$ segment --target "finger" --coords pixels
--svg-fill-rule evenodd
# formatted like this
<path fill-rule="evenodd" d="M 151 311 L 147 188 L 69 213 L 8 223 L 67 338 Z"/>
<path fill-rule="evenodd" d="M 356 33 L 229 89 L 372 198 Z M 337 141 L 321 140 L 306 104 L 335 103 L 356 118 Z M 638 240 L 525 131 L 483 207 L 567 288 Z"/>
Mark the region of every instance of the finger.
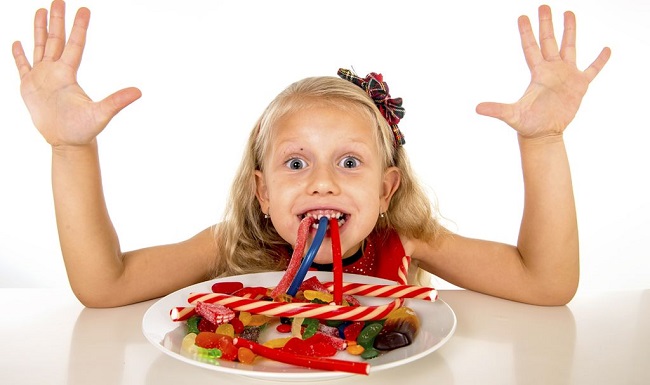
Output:
<path fill-rule="evenodd" d="M 484 102 L 477 105 L 476 112 L 481 115 L 495 118 L 503 121 L 509 124 L 511 123 L 514 112 L 512 105 L 508 104 L 499 103 L 491 102 Z"/>
<path fill-rule="evenodd" d="M 78 69 L 81 61 L 85 45 L 88 26 L 89 26 L 90 12 L 87 8 L 80 8 L 77 12 L 71 32 L 70 37 L 61 56 L 61 60 L 73 68 Z"/>
<path fill-rule="evenodd" d="M 543 57 L 547 60 L 560 60 L 560 57 L 558 48 L 554 33 L 551 10 L 549 6 L 543 5 L 539 7 L 539 37 L 541 50 Z"/>
<path fill-rule="evenodd" d="M 544 60 L 540 52 L 540 50 L 531 27 L 530 20 L 525 16 L 521 16 L 518 20 L 518 24 L 523 52 L 528 66 L 531 70 Z"/>
<path fill-rule="evenodd" d="M 58 60 L 63 50 L 65 43 L 65 3 L 62 1 L 56 0 L 52 2 L 50 13 L 49 26 L 49 33 L 47 38 L 43 60 Z"/>
<path fill-rule="evenodd" d="M 123 109 L 141 97 L 142 94 L 140 90 L 134 87 L 125 88 L 110 95 L 98 103 L 99 112 L 103 118 L 102 120 L 106 122 L 110 121 L 113 117 Z"/>
<path fill-rule="evenodd" d="M 28 73 L 31 71 L 31 66 L 25 55 L 24 50 L 21 43 L 17 41 L 13 43 L 12 48 L 12 52 L 15 62 L 17 68 L 21 79 Z"/>
<path fill-rule="evenodd" d="M 38 9 L 35 15 L 34 24 L 34 40 L 33 63 L 35 64 L 39 63 L 42 59 L 44 54 L 47 37 L 47 15 L 48 11 L 45 9 Z"/>
<path fill-rule="evenodd" d="M 575 64 L 576 62 L 576 21 L 575 16 L 573 12 L 567 11 L 564 15 L 564 29 L 563 36 L 560 53 L 561 58 L 565 61 Z"/>
<path fill-rule="evenodd" d="M 608 61 L 611 55 L 611 50 L 609 47 L 605 47 L 598 56 L 595 60 L 584 72 L 587 77 L 588 81 L 590 82 L 595 78 L 605 65 Z"/>

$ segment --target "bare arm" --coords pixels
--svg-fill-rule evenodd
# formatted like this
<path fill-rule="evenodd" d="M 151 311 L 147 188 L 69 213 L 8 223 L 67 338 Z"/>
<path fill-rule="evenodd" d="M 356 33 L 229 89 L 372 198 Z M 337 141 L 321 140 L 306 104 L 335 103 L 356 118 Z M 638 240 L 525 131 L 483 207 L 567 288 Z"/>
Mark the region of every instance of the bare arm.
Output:
<path fill-rule="evenodd" d="M 37 10 L 34 23 L 34 47 L 33 64 L 29 63 L 20 42 L 13 43 L 13 53 L 21 80 L 21 94 L 38 130 L 52 147 L 52 185 L 61 247 L 69 279 L 74 292 L 84 305 L 101 307 L 122 305 L 156 297 L 205 278 L 215 254 L 214 240 L 209 229 L 185 242 L 126 253 L 122 252 L 104 200 L 96 137 L 119 111 L 140 97 L 140 91 L 134 87 L 118 91 L 98 102 L 92 101 L 77 83 L 76 77 L 85 44 L 90 12 L 83 7 L 78 11 L 67 44 L 65 34 L 65 4 L 61 1 L 53 1 L 49 19 L 46 9 Z"/>
<path fill-rule="evenodd" d="M 553 31 L 550 7 L 544 6 L 539 8 L 540 30 L 540 45 L 536 41 L 527 17 L 519 18 L 519 27 L 524 54 L 531 73 L 531 82 L 521 99 L 514 104 L 482 103 L 477 106 L 477 113 L 503 120 L 518 132 L 524 182 L 524 209 L 517 246 L 464 238 L 453 235 L 447 236 L 437 245 L 413 241 L 414 258 L 421 259 L 424 267 L 433 273 L 458 285 L 486 293 L 519 301 L 547 305 L 567 303 L 575 294 L 579 277 L 579 253 L 576 214 L 570 170 L 563 139 L 563 131 L 573 119 L 590 83 L 610 58 L 610 50 L 606 47 L 594 62 L 584 71 L 577 70 L 575 60 L 575 16 L 570 11 L 564 14 L 565 27 L 561 48 L 558 48 Z"/>

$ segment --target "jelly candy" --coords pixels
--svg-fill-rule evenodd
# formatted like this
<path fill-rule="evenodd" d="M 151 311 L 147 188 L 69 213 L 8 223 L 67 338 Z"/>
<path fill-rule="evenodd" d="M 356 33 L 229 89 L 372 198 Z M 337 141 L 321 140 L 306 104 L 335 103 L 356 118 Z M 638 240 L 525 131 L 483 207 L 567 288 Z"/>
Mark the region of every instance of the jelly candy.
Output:
<path fill-rule="evenodd" d="M 337 349 L 333 346 L 329 344 L 326 342 L 319 342 L 312 345 L 312 349 L 313 353 L 312 354 L 317 357 L 329 357 L 333 356 L 337 353 Z"/>
<path fill-rule="evenodd" d="M 290 337 L 282 347 L 281 350 L 295 354 L 304 355 L 310 355 L 311 351 L 309 347 L 309 343 L 306 341 L 296 337 Z"/>
<path fill-rule="evenodd" d="M 229 322 L 233 327 L 235 335 L 236 334 L 240 334 L 244 329 L 244 325 L 242 321 L 238 318 L 234 318 Z"/>
<path fill-rule="evenodd" d="M 272 348 L 281 348 L 285 346 L 292 339 L 294 339 L 294 337 L 283 337 L 279 338 L 275 338 L 267 341 L 262 345 Z"/>
<path fill-rule="evenodd" d="M 347 353 L 353 355 L 361 355 L 364 351 L 365 350 L 364 347 L 355 343 L 353 344 L 349 344 L 346 350 Z"/>
<path fill-rule="evenodd" d="M 250 341 L 257 342 L 259 339 L 260 334 L 262 329 L 262 327 L 256 326 L 245 326 L 243 331 L 240 333 L 240 337 Z"/>
<path fill-rule="evenodd" d="M 195 339 L 194 344 L 198 346 L 206 349 L 210 349 L 218 347 L 219 343 L 219 339 L 217 334 L 210 332 L 200 332 Z"/>
<path fill-rule="evenodd" d="M 217 334 L 224 335 L 232 337 L 230 338 L 234 337 L 234 327 L 230 324 L 221 324 L 216 328 L 215 333 Z"/>
<path fill-rule="evenodd" d="M 374 322 L 366 325 L 359 334 L 357 338 L 357 343 L 362 346 L 367 350 L 373 346 L 374 340 L 379 333 L 383 327 L 381 323 Z"/>
<path fill-rule="evenodd" d="M 390 350 L 402 347 L 412 343 L 420 327 L 420 322 L 415 311 L 407 307 L 402 307 L 391 312 L 385 321 L 384 326 L 374 342 L 374 348 L 381 350 Z"/>
<path fill-rule="evenodd" d="M 199 322 L 202 318 L 199 316 L 193 315 L 195 316 L 190 317 L 186 322 L 187 322 L 188 332 L 187 330 L 188 335 L 189 333 L 198 334 L 199 332 L 198 326 Z"/>
<path fill-rule="evenodd" d="M 336 337 L 341 337 L 338 328 L 326 325 L 327 324 L 319 323 L 318 326 L 318 331 L 322 332 L 322 333 L 330 335 Z"/>
<path fill-rule="evenodd" d="M 321 283 L 316 276 L 313 276 L 303 281 L 300 287 L 300 290 L 305 291 L 309 290 L 316 291 L 324 293 L 329 293 L 329 292 L 326 287 L 326 286 Z"/>
<path fill-rule="evenodd" d="M 217 337 L 217 348 L 222 352 L 221 359 L 232 361 L 237 358 L 237 352 L 238 348 L 233 344 L 233 338 L 229 336 L 220 334 L 215 334 Z"/>
<path fill-rule="evenodd" d="M 361 357 L 364 359 L 371 359 L 377 357 L 379 354 L 378 350 L 375 349 L 371 347 L 367 348 L 366 347 L 362 353 L 361 352 Z"/>
<path fill-rule="evenodd" d="M 360 321 L 355 321 L 346 326 L 343 330 L 343 338 L 346 340 L 352 341 L 356 341 L 364 326 L 364 322 Z"/>
<path fill-rule="evenodd" d="M 205 318 L 200 317 L 199 322 L 198 320 L 197 328 L 199 332 L 215 332 L 217 326 L 209 321 Z"/>
<path fill-rule="evenodd" d="M 335 337 L 321 332 L 317 332 L 313 336 L 308 339 L 313 344 L 320 342 L 324 342 L 333 347 L 337 350 L 345 350 L 347 346 L 347 342 L 341 338 Z"/>
<path fill-rule="evenodd" d="M 252 364 L 254 361 L 257 355 L 254 353 L 249 349 L 245 347 L 239 347 L 238 350 L 237 358 L 239 362 L 246 364 Z"/>
<path fill-rule="evenodd" d="M 319 321 L 316 319 L 310 318 L 306 318 L 302 324 L 303 325 L 305 326 L 302 336 L 303 339 L 306 339 L 315 335 L 319 328 Z"/>
<path fill-rule="evenodd" d="M 329 293 L 325 292 L 325 293 L 319 291 L 311 290 L 305 290 L 304 289 L 303 294 L 306 300 L 310 301 L 317 300 L 327 304 L 331 303 L 333 300 L 333 295 Z"/>

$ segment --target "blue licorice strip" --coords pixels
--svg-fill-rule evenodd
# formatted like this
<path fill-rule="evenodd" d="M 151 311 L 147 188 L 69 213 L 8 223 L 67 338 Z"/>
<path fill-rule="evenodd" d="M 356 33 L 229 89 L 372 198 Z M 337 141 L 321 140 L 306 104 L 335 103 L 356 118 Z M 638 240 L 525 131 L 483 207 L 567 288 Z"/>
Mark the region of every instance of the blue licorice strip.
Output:
<path fill-rule="evenodd" d="M 295 276 L 287 292 L 290 296 L 295 296 L 319 249 L 325 236 L 329 221 L 327 217 L 323 216 L 319 221 L 317 232 L 311 245 L 302 261 L 298 271 Z"/>

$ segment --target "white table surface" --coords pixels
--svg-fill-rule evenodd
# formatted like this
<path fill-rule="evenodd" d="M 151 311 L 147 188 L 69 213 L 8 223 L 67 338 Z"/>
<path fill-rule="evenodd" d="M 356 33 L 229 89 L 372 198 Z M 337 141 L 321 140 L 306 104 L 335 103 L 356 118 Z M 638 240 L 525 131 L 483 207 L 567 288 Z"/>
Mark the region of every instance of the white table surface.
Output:
<path fill-rule="evenodd" d="M 566 307 L 539 307 L 516 303 L 462 290 L 441 291 L 440 296 L 456 313 L 458 320 L 456 332 L 446 344 L 432 354 L 408 364 L 366 376 L 353 376 L 320 382 L 328 384 L 650 384 L 650 289 L 646 290 L 579 295 Z M 49 289 L 1 288 L 0 303 L 4 312 L 0 320 L 0 384 L 269 384 L 273 382 L 206 370 L 177 360 L 162 353 L 146 340 L 141 331 L 142 317 L 153 301 L 112 309 L 88 309 L 79 304 L 69 289 Z"/>

